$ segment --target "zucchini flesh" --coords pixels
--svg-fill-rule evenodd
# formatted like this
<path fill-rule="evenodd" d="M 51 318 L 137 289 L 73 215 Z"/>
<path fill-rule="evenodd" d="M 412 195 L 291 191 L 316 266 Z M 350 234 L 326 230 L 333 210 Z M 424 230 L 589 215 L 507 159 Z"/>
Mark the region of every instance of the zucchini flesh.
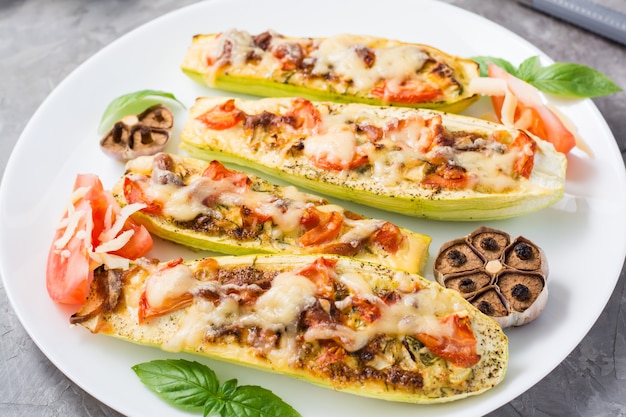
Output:
<path fill-rule="evenodd" d="M 285 97 L 298 96 L 313 100 L 429 108 L 459 112 L 479 98 L 467 88 L 471 79 L 479 76 L 477 64 L 473 61 L 450 55 L 431 46 L 368 36 L 341 34 L 326 38 L 308 38 L 285 36 L 272 30 L 256 35 L 240 30 L 233 29 L 217 34 L 194 35 L 181 67 L 184 73 L 194 80 L 207 86 L 232 92 L 270 97 Z"/>
<path fill-rule="evenodd" d="M 148 207 L 133 214 L 133 219 L 142 224 L 152 233 L 164 239 L 193 248 L 235 255 L 261 253 L 331 253 L 355 257 L 410 272 L 422 273 L 427 262 L 431 237 L 396 226 L 385 220 L 368 218 L 340 207 L 319 196 L 301 192 L 292 186 L 279 186 L 254 175 L 232 170 L 215 161 L 209 162 L 173 154 L 160 153 L 154 156 L 145 156 L 128 161 L 124 175 L 113 187 L 113 194 L 122 207 L 130 203 L 143 203 Z"/>
<path fill-rule="evenodd" d="M 507 218 L 535 211 L 551 205 L 563 197 L 567 161 L 564 155 L 555 151 L 552 145 L 523 131 L 478 119 L 430 110 L 373 106 L 355 103 L 309 102 L 300 98 L 269 98 L 257 100 L 234 99 L 222 97 L 201 97 L 196 100 L 182 134 L 181 149 L 192 156 L 205 159 L 215 158 L 255 169 L 317 192 L 402 214 L 442 220 L 486 220 Z M 234 116 L 227 125 L 215 125 L 216 112 L 224 121 L 224 114 Z"/>
<path fill-rule="evenodd" d="M 127 272 L 96 270 L 87 303 L 69 320 L 94 332 L 170 351 L 191 353 L 302 379 L 321 386 L 353 394 L 393 401 L 428 404 L 451 401 L 482 393 L 496 385 L 504 378 L 508 361 L 508 340 L 497 323 L 473 307 L 458 294 L 420 276 L 345 257 L 305 255 L 256 255 L 252 256 L 207 258 L 191 261 L 177 260 L 162 264 L 142 259 Z"/>

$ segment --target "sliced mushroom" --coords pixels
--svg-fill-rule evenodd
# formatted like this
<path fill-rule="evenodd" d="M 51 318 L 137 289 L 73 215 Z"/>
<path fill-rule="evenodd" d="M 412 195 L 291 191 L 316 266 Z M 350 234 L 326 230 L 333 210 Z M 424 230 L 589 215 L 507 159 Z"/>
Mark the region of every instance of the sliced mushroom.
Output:
<path fill-rule="evenodd" d="M 157 104 L 136 115 L 129 115 L 114 124 L 113 128 L 100 140 L 100 146 L 104 153 L 115 159 L 122 160 L 128 160 L 139 156 L 156 154 L 164 149 L 169 140 L 174 121 L 172 112 L 165 106 Z"/>
<path fill-rule="evenodd" d="M 519 326 L 534 320 L 543 310 L 547 302 L 547 284 L 548 264 L 543 250 L 527 239 L 521 236 L 512 241 L 509 235 L 503 231 L 486 227 L 480 227 L 467 236 L 444 243 L 434 261 L 434 274 L 437 281 L 444 287 L 458 291 L 471 303 L 482 312 L 494 318 L 502 327 Z"/>

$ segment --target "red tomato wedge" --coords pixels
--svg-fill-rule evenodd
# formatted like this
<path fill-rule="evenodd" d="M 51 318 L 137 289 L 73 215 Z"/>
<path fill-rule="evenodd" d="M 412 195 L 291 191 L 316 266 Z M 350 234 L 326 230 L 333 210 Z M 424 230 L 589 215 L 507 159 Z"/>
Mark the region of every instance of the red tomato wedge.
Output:
<path fill-rule="evenodd" d="M 566 154 L 576 146 L 576 140 L 574 134 L 568 130 L 559 117 L 543 103 L 535 87 L 512 75 L 493 63 L 488 64 L 488 74 L 490 78 L 504 79 L 508 88 L 517 100 L 513 121 L 518 128 L 525 129 L 537 136 L 553 144 L 556 150 Z M 506 96 L 492 96 L 491 100 L 497 117 L 501 121 L 503 106 Z"/>
<path fill-rule="evenodd" d="M 46 284 L 49 295 L 53 301 L 66 304 L 82 304 L 87 296 L 89 285 L 93 277 L 93 271 L 102 264 L 96 256 L 92 256 L 94 249 L 128 231 L 133 234 L 123 246 L 104 254 L 130 259 L 135 259 L 147 253 L 152 247 L 152 238 L 145 228 L 133 222 L 130 218 L 126 219 L 121 227 L 116 225 L 116 220 L 120 218 L 122 210 L 110 192 L 104 189 L 100 180 L 95 174 L 79 174 L 76 178 L 73 190 L 72 200 L 57 229 L 48 256 L 46 271 Z M 114 226 L 121 230 L 113 230 Z"/>
<path fill-rule="evenodd" d="M 85 199 L 74 204 L 75 210 L 83 213 L 76 225 L 76 232 L 72 233 L 70 240 L 64 245 L 63 249 L 57 248 L 55 244 L 64 236 L 66 228 L 57 229 L 48 257 L 46 272 L 46 282 L 48 293 L 52 300 L 60 303 L 79 304 L 85 299 L 88 289 L 88 283 L 93 279 L 93 269 L 90 264 L 90 259 L 88 251 L 91 241 L 90 230 L 93 226 L 91 207 Z"/>

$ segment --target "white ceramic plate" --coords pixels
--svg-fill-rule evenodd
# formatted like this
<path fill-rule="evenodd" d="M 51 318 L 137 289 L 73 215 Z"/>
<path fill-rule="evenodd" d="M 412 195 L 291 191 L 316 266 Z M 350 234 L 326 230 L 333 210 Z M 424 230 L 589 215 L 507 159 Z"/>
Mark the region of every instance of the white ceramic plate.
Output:
<path fill-rule="evenodd" d="M 429 44 L 453 54 L 465 56 L 484 55 L 501 56 L 516 64 L 529 56 L 540 55 L 545 62 L 550 60 L 528 43 L 499 26 L 460 9 L 432 1 L 407 2 L 399 0 L 319 0 L 304 12 L 291 0 L 249 1 L 218 0 L 194 5 L 161 17 L 114 42 L 75 70 L 42 104 L 19 139 L 5 172 L 0 193 L 0 236 L 1 274 L 12 305 L 32 339 L 62 372 L 102 402 L 129 416 L 189 415 L 169 407 L 142 385 L 130 367 L 145 360 L 182 356 L 91 334 L 67 323 L 72 309 L 55 305 L 47 296 L 44 283 L 46 257 L 56 223 L 65 206 L 76 174 L 88 172 L 100 175 L 107 188 L 123 173 L 123 165 L 104 156 L 99 149 L 96 127 L 107 104 L 121 94 L 148 88 L 172 92 L 189 106 L 197 96 L 214 93 L 188 80 L 178 68 L 193 35 L 236 27 L 259 33 L 270 28 L 289 35 L 326 36 L 341 32 L 370 34 Z M 405 416 L 477 416 L 492 411 L 525 391 L 556 367 L 580 341 L 600 314 L 617 281 L 626 249 L 626 179 L 620 155 L 610 130 L 594 105 L 589 101 L 553 103 L 571 119 L 596 156 L 592 159 L 576 150 L 570 155 L 566 199 L 555 207 L 514 219 L 487 223 L 508 232 L 514 237 L 522 234 L 542 247 L 548 255 L 550 300 L 541 318 L 525 327 L 507 330 L 510 341 L 510 364 L 505 382 L 483 395 L 444 405 L 424 406 L 391 403 L 333 392 L 297 380 L 212 361 L 203 361 L 215 369 L 221 380 L 236 378 L 243 384 L 257 384 L 272 390 L 306 416 L 384 415 Z M 408 218 L 361 207 L 351 207 L 369 215 L 386 218 L 432 236 L 431 256 L 446 241 L 468 234 L 481 223 L 445 223 Z M 153 254 L 163 259 L 181 253 L 180 249 L 158 241 Z M 186 118 L 184 109 L 176 114 L 178 130 Z M 477 114 L 488 108 L 484 102 L 471 110 Z M 176 153 L 176 140 L 168 150 Z"/>

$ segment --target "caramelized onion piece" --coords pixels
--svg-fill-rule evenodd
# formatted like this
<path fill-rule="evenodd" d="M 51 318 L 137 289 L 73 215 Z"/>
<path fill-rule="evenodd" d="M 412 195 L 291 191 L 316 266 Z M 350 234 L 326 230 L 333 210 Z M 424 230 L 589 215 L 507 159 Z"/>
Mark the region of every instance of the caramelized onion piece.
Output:
<path fill-rule="evenodd" d="M 122 271 L 115 269 L 107 270 L 101 267 L 94 270 L 94 279 L 96 285 L 91 287 L 92 294 L 88 297 L 86 302 L 77 313 L 73 314 L 70 318 L 70 324 L 76 324 L 84 322 L 100 314 L 112 311 L 117 307 L 122 290 Z"/>

